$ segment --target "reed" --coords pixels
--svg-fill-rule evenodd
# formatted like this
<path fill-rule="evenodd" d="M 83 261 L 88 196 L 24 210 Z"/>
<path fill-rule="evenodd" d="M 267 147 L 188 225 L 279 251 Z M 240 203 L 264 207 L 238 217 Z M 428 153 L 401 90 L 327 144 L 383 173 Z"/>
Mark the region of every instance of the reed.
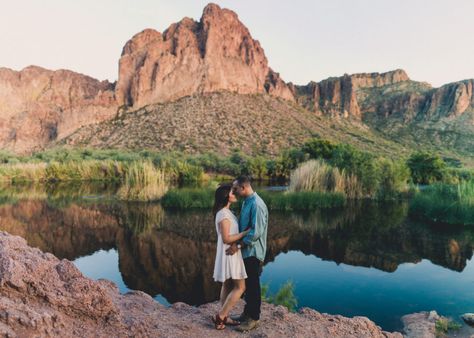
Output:
<path fill-rule="evenodd" d="M 9 163 L 0 165 L 0 181 L 6 183 L 12 183 L 34 181 L 45 181 L 47 163 Z"/>
<path fill-rule="evenodd" d="M 288 191 L 291 193 L 298 192 L 311 192 L 330 193 L 341 194 L 348 198 L 357 198 L 361 197 L 362 191 L 362 187 L 357 177 L 353 174 L 346 174 L 346 172 L 335 167 L 330 166 L 321 160 L 311 160 L 302 164 L 290 174 L 290 183 Z"/>
<path fill-rule="evenodd" d="M 47 182 L 70 181 L 116 180 L 120 179 L 124 176 L 126 168 L 125 164 L 119 162 L 108 160 L 104 161 L 92 160 L 86 161 L 76 161 L 58 162 L 54 161 L 49 163 L 38 162 L 7 164 L 0 165 L 0 181 L 13 183 L 24 182 Z"/>
<path fill-rule="evenodd" d="M 168 190 L 168 184 L 165 178 L 164 171 L 156 168 L 150 161 L 136 161 L 127 166 L 124 180 L 117 194 L 118 199 L 133 201 L 156 201 L 163 197 Z"/>
<path fill-rule="evenodd" d="M 269 210 L 311 210 L 319 208 L 324 208 L 339 207 L 345 205 L 345 199 L 342 194 L 334 193 L 310 192 L 282 193 L 259 191 L 258 193 L 266 204 Z M 171 190 L 165 194 L 161 201 L 162 205 L 166 208 L 187 209 L 195 208 L 204 209 L 211 209 L 214 201 L 214 189 L 197 189 L 186 188 Z"/>
<path fill-rule="evenodd" d="M 474 180 L 469 181 L 464 181 L 455 185 L 437 184 L 427 187 L 416 194 L 410 204 L 410 213 L 412 216 L 419 217 L 438 223 L 466 225 L 474 225 Z"/>

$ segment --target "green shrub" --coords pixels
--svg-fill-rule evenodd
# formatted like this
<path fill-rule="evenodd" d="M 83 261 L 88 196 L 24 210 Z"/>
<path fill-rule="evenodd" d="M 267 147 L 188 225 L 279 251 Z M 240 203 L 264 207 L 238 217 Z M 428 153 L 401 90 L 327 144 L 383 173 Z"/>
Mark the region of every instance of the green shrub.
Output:
<path fill-rule="evenodd" d="M 457 331 L 461 329 L 462 325 L 459 323 L 455 321 L 448 318 L 443 317 L 439 319 L 435 322 L 436 333 L 441 334 L 446 334 L 450 331 Z"/>
<path fill-rule="evenodd" d="M 294 285 L 292 281 L 287 281 L 284 285 L 280 287 L 276 294 L 269 294 L 269 285 L 264 283 L 261 287 L 261 296 L 263 301 L 267 302 L 272 304 L 285 306 L 288 310 L 294 312 L 297 307 L 297 300 L 294 294 Z"/>
<path fill-rule="evenodd" d="M 320 159 L 320 158 L 328 160 L 332 158 L 334 150 L 335 150 L 336 146 L 335 144 L 327 140 L 320 139 L 314 138 L 305 143 L 302 147 L 302 151 L 308 154 L 310 159 Z"/>
<path fill-rule="evenodd" d="M 412 154 L 408 160 L 407 159 L 407 164 L 410 169 L 413 182 L 417 184 L 431 184 L 442 180 L 443 176 L 444 170 L 446 166 L 445 162 L 437 155 L 431 153 L 425 152 L 417 152 Z"/>

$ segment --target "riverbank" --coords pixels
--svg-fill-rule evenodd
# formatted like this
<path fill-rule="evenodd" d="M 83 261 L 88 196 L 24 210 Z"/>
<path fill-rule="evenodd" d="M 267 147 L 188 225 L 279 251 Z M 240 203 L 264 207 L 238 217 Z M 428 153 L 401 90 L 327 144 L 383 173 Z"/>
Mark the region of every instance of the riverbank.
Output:
<path fill-rule="evenodd" d="M 111 337 L 124 336 L 205 337 L 222 336 L 222 332 L 215 331 L 210 322 L 210 316 L 216 312 L 218 304 L 211 303 L 198 307 L 194 307 L 181 303 L 176 303 L 169 308 L 160 304 L 144 293 L 136 291 L 121 295 L 114 283 L 104 280 L 94 281 L 86 277 L 68 260 L 60 260 L 51 254 L 29 247 L 24 239 L 0 231 L 0 317 L 0 334 L 7 337 L 24 336 L 41 336 L 82 337 L 103 336 Z M 281 336 L 308 337 L 402 337 L 400 333 L 390 333 L 382 331 L 376 324 L 364 317 L 347 318 L 342 316 L 322 314 L 311 309 L 303 308 L 297 313 L 289 313 L 285 308 L 264 303 L 261 326 L 256 330 L 244 335 L 227 328 L 226 336 L 252 337 L 259 336 L 277 337 Z"/>

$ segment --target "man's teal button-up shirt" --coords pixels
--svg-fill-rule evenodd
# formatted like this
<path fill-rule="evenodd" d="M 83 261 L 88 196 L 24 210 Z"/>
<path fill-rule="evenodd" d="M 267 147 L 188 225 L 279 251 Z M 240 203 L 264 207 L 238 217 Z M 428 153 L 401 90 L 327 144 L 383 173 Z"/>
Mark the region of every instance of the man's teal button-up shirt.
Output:
<path fill-rule="evenodd" d="M 266 205 L 264 202 L 256 192 L 246 198 L 245 199 L 242 205 L 239 222 L 239 227 L 240 233 L 250 227 L 249 233 L 242 239 L 245 245 L 242 249 L 242 254 L 243 258 L 254 256 L 261 261 L 264 261 L 266 252 L 267 242 L 268 214 L 268 210 Z"/>

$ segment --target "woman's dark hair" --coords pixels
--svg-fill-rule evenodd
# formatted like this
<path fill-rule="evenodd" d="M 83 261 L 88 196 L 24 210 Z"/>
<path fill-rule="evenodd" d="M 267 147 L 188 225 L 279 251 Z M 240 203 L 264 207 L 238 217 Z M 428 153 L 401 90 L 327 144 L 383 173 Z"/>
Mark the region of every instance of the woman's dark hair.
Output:
<path fill-rule="evenodd" d="M 215 197 L 213 209 L 212 209 L 214 217 L 217 213 L 220 210 L 228 204 L 229 198 L 229 194 L 232 188 L 232 184 L 222 184 L 216 189 L 215 193 Z"/>

